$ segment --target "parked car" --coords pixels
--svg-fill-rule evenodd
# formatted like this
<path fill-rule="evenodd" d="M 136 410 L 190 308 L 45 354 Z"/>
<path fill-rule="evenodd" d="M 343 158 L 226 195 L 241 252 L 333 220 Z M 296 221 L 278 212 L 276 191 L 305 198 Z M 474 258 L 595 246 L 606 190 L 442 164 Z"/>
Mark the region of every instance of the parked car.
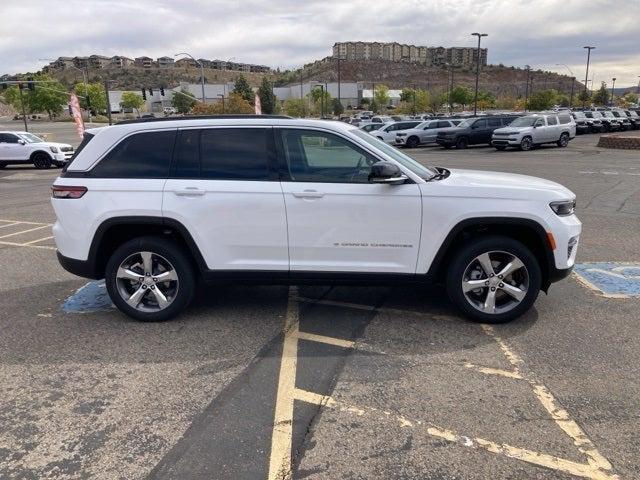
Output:
<path fill-rule="evenodd" d="M 444 129 L 457 126 L 462 120 L 448 120 L 440 119 L 438 120 L 429 120 L 421 123 L 411 129 L 396 133 L 395 140 L 395 144 L 402 147 L 415 148 L 420 145 L 424 145 L 436 142 L 437 134 Z"/>
<path fill-rule="evenodd" d="M 463 120 L 458 126 L 441 130 L 437 135 L 436 143 L 445 148 L 451 148 L 454 146 L 459 149 L 467 148 L 470 145 L 491 144 L 493 131 L 496 129 L 510 124 L 515 117 L 511 116 L 491 116 L 493 117 L 470 118 Z"/>
<path fill-rule="evenodd" d="M 572 113 L 578 128 L 578 121 L 583 119 L 588 127 L 588 133 L 598 133 L 603 131 L 603 126 L 601 118 L 595 118 L 592 116 L 590 116 L 590 112 L 586 111 L 577 110 Z"/>
<path fill-rule="evenodd" d="M 600 111 L 585 110 L 584 113 L 587 118 L 591 119 L 595 122 L 600 122 L 601 126 L 600 132 L 604 132 L 619 130 L 619 125 L 617 121 L 612 123 L 609 119 L 605 119 Z"/>
<path fill-rule="evenodd" d="M 393 120 L 391 116 L 373 116 L 370 121 L 373 123 L 382 123 L 380 124 L 392 122 Z"/>
<path fill-rule="evenodd" d="M 561 147 L 566 147 L 576 134 L 576 124 L 572 116 L 568 113 L 561 112 L 550 114 L 537 114 L 520 117 L 515 119 L 506 127 L 494 130 L 492 137 L 492 145 L 498 150 L 504 150 L 508 147 L 516 147 L 525 151 L 542 144 L 554 143 Z"/>
<path fill-rule="evenodd" d="M 623 127 L 622 124 L 616 116 L 614 116 L 612 112 L 608 110 L 603 110 L 605 111 L 594 112 L 594 114 L 600 114 L 602 118 L 601 118 L 603 125 L 603 131 L 607 132 L 612 131 L 617 131 L 622 130 Z"/>
<path fill-rule="evenodd" d="M 640 116 L 636 111 L 632 110 L 625 110 L 625 113 L 631 121 L 633 129 L 640 129 Z"/>
<path fill-rule="evenodd" d="M 624 111 L 624 110 L 615 108 L 610 111 L 613 115 L 613 116 L 617 118 L 620 123 L 622 132 L 623 131 L 631 130 L 633 127 L 631 121 Z"/>
<path fill-rule="evenodd" d="M 422 122 L 414 120 L 412 121 L 408 121 L 394 122 L 383 124 L 381 128 L 369 132 L 370 134 L 383 141 L 390 144 L 394 144 L 396 138 L 396 134 L 401 131 L 403 131 L 414 128 Z"/>
<path fill-rule="evenodd" d="M 591 126 L 589 122 L 592 121 L 585 116 L 584 112 L 580 111 L 571 112 L 572 117 L 573 117 L 576 124 L 576 134 L 583 134 L 591 132 Z"/>
<path fill-rule="evenodd" d="M 368 123 L 358 128 L 368 133 L 381 128 L 384 124 L 376 123 Z"/>
<path fill-rule="evenodd" d="M 237 116 L 229 117 L 131 121 L 87 131 L 77 155 L 52 186 L 52 204 L 57 218 L 53 230 L 60 264 L 71 273 L 90 278 L 105 278 L 106 289 L 115 305 L 125 314 L 142 321 L 168 320 L 183 311 L 192 299 L 198 281 L 224 283 L 248 281 L 285 284 L 312 283 L 444 283 L 452 302 L 472 320 L 492 323 L 508 321 L 521 315 L 532 306 L 539 292 L 572 272 L 582 225 L 574 214 L 575 194 L 555 182 L 527 176 L 425 166 L 365 132 L 340 122 L 276 117 Z"/>
<path fill-rule="evenodd" d="M 0 169 L 4 168 L 8 165 L 17 164 L 32 164 L 39 169 L 46 169 L 52 166 L 63 167 L 73 155 L 74 151 L 73 147 L 69 144 L 53 142 L 48 142 L 37 136 L 31 133 L 18 131 L 0 131 Z"/>

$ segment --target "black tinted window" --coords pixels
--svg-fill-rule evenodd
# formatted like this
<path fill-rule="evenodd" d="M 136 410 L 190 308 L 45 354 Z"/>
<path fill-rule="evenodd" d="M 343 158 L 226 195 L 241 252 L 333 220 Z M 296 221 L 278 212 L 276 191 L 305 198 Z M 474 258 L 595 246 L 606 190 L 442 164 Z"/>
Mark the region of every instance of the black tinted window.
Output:
<path fill-rule="evenodd" d="M 500 118 L 490 118 L 489 117 L 488 122 L 489 127 L 499 127 L 502 125 L 501 120 Z"/>
<path fill-rule="evenodd" d="M 0 134 L 0 143 L 18 143 L 18 138 L 16 135 L 10 134 Z"/>
<path fill-rule="evenodd" d="M 568 115 L 561 115 L 558 117 L 561 124 L 567 124 L 571 123 L 571 117 Z"/>
<path fill-rule="evenodd" d="M 269 158 L 272 130 L 268 128 L 222 128 L 220 129 L 206 129 L 201 131 L 201 178 L 227 180 L 269 180 Z"/>
<path fill-rule="evenodd" d="M 114 178 L 167 178 L 175 139 L 175 131 L 168 131 L 137 133 L 126 138 L 117 145 L 92 169 L 92 176 Z"/>
<path fill-rule="evenodd" d="M 445 121 L 441 121 L 437 122 L 437 128 L 445 128 L 450 127 L 450 126 L 449 122 Z"/>
<path fill-rule="evenodd" d="M 486 119 L 482 119 L 475 121 L 473 125 L 474 128 L 484 128 L 487 126 L 487 122 Z"/>
<path fill-rule="evenodd" d="M 179 132 L 176 144 L 174 160 L 176 167 L 173 176 L 180 178 L 199 178 L 200 174 L 200 157 L 199 152 L 200 134 L 200 130 L 193 129 L 189 130 L 184 130 Z"/>

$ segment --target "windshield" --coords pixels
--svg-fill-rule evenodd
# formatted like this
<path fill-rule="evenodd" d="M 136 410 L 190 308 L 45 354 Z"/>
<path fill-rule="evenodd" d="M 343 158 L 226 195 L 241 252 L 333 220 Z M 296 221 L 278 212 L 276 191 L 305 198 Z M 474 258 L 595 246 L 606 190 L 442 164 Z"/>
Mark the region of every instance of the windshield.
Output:
<path fill-rule="evenodd" d="M 42 139 L 30 133 L 19 133 L 18 135 L 24 140 L 28 143 L 41 143 L 45 141 Z"/>
<path fill-rule="evenodd" d="M 601 112 L 586 112 L 586 115 L 590 118 L 598 119 L 602 117 L 603 116 L 599 113 Z"/>
<path fill-rule="evenodd" d="M 509 125 L 509 127 L 529 127 L 534 125 L 536 121 L 539 117 L 530 116 L 527 116 L 523 117 L 519 117 L 513 120 Z"/>
<path fill-rule="evenodd" d="M 471 125 L 475 119 L 468 119 L 460 122 L 457 126 L 462 128 L 466 128 L 471 126 Z"/>
<path fill-rule="evenodd" d="M 353 130 L 352 133 L 362 140 L 376 148 L 395 160 L 402 165 L 425 180 L 429 179 L 439 173 L 433 168 L 427 167 L 422 165 L 410 157 L 406 155 L 397 149 L 374 137 L 358 130 Z"/>

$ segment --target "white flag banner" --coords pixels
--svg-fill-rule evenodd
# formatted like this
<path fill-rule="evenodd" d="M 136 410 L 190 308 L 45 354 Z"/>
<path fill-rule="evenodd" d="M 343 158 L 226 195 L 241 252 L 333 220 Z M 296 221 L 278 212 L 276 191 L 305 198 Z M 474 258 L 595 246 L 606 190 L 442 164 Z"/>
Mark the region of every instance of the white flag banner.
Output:
<path fill-rule="evenodd" d="M 74 92 L 70 96 L 71 113 L 76 125 L 76 130 L 81 139 L 83 138 L 84 130 L 84 125 L 83 121 L 79 102 L 78 98 Z"/>
<path fill-rule="evenodd" d="M 260 98 L 258 94 L 256 94 L 255 97 L 255 114 L 257 115 L 261 115 L 262 113 Z"/>

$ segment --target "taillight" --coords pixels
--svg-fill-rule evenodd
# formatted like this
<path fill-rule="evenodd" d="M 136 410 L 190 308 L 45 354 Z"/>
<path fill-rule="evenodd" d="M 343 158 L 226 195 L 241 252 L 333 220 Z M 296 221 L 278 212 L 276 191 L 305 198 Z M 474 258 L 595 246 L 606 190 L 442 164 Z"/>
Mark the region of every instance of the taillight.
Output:
<path fill-rule="evenodd" d="M 64 186 L 52 185 L 52 197 L 59 199 L 76 199 L 80 198 L 87 192 L 87 188 L 83 186 Z"/>

